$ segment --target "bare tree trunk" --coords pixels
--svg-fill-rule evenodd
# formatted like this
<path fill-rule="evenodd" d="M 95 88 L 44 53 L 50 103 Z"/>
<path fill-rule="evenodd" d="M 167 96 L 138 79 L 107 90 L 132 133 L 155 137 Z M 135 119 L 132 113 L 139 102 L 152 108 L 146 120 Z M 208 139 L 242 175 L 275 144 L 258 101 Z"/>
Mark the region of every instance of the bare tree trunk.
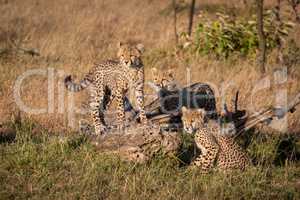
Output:
<path fill-rule="evenodd" d="M 176 0 L 172 0 L 173 10 L 174 13 L 173 18 L 173 24 L 174 30 L 175 42 L 176 46 L 178 44 L 178 40 L 177 27 L 177 9 Z"/>
<path fill-rule="evenodd" d="M 190 10 L 189 15 L 189 20 L 188 31 L 188 35 L 191 36 L 192 30 L 193 20 L 195 9 L 195 0 L 191 0 Z"/>
<path fill-rule="evenodd" d="M 266 40 L 265 35 L 263 29 L 264 26 L 263 21 L 263 8 L 264 0 L 256 0 L 257 8 L 257 26 L 259 42 L 259 54 L 257 59 L 259 67 L 260 67 L 260 71 L 263 75 L 266 71 L 265 67 L 266 55 Z"/>
<path fill-rule="evenodd" d="M 277 2 L 274 11 L 275 11 L 276 23 L 276 31 L 275 35 L 277 44 L 278 45 L 277 52 L 277 64 L 278 62 L 281 66 L 284 62 L 283 61 L 283 52 L 282 54 L 283 46 L 283 41 L 280 36 L 279 30 L 282 28 L 282 24 L 280 12 L 281 4 L 281 0 L 277 0 Z"/>

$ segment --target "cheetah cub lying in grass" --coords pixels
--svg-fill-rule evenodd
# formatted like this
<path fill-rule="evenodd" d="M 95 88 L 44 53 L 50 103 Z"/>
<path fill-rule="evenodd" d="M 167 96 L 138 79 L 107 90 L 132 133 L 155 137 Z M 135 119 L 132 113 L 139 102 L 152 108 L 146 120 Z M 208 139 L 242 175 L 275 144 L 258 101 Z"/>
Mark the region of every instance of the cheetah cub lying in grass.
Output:
<path fill-rule="evenodd" d="M 144 109 L 144 95 L 143 91 L 144 87 L 144 69 L 141 57 L 145 47 L 141 43 L 135 46 L 119 43 L 118 60 L 108 60 L 95 65 L 83 79 L 77 84 L 73 82 L 71 76 L 67 76 L 65 79 L 65 85 L 68 90 L 75 92 L 85 89 L 88 86 L 90 86 L 90 101 L 91 113 L 95 129 L 95 134 L 99 135 L 106 133 L 107 127 L 104 118 L 104 110 L 113 99 L 116 99 L 117 105 L 117 116 L 119 127 L 120 128 L 124 127 L 125 118 L 124 103 L 124 98 L 129 89 L 134 89 L 135 91 L 136 102 L 138 107 L 140 119 L 142 123 L 146 123 L 147 121 Z"/>
<path fill-rule="evenodd" d="M 207 123 L 205 123 L 205 118 L 206 112 L 202 109 L 187 109 L 186 107 L 182 107 L 182 119 L 184 130 L 188 133 L 193 133 L 195 137 L 195 143 L 197 147 L 201 150 L 201 154 L 194 160 L 192 164 L 198 166 L 205 173 L 209 172 L 211 169 L 216 168 L 224 171 L 234 169 L 239 169 L 243 170 L 250 164 L 250 160 L 246 153 L 238 144 L 234 139 L 234 135 L 229 135 L 222 133 L 220 125 L 216 122 L 211 120 Z"/>

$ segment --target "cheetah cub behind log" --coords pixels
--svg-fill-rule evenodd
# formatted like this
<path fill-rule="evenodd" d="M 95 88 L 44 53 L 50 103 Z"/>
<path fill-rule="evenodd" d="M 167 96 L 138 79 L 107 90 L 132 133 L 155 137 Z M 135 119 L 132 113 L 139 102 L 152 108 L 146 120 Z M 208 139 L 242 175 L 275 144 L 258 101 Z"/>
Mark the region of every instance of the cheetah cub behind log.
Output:
<path fill-rule="evenodd" d="M 134 89 L 135 91 L 136 102 L 138 109 L 141 122 L 146 123 L 147 121 L 144 109 L 144 95 L 143 91 L 144 87 L 144 69 L 141 57 L 145 47 L 141 44 L 134 46 L 127 44 L 119 43 L 118 60 L 108 60 L 95 65 L 78 84 L 73 82 L 71 76 L 67 76 L 65 79 L 65 85 L 68 90 L 75 92 L 82 90 L 89 86 L 90 92 L 90 104 L 91 114 L 95 128 L 95 135 L 103 134 L 106 132 L 107 128 L 104 118 L 104 110 L 111 101 L 115 99 L 117 103 L 117 116 L 119 127 L 120 128 L 124 127 L 125 118 L 124 101 L 123 101 L 128 90 Z"/>
<path fill-rule="evenodd" d="M 246 166 L 250 165 L 250 160 L 246 153 L 238 144 L 235 140 L 233 135 L 224 134 L 221 129 L 220 125 L 216 122 L 211 120 L 207 123 L 205 123 L 205 118 L 206 112 L 202 109 L 188 109 L 184 106 L 182 109 L 182 118 L 184 129 L 187 133 L 193 133 L 195 137 L 195 143 L 197 147 L 201 150 L 201 154 L 194 160 L 192 164 L 198 166 L 205 173 L 209 172 L 213 168 L 219 169 L 225 171 L 227 170 L 238 169 L 244 170 Z"/>

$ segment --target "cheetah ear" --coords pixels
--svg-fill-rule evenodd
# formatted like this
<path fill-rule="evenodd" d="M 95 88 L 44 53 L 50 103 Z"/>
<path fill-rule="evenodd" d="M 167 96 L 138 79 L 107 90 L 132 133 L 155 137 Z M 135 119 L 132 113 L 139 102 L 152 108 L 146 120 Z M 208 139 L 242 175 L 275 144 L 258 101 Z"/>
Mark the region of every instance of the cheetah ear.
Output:
<path fill-rule="evenodd" d="M 181 109 L 182 113 L 183 113 L 187 112 L 187 108 L 184 106 L 183 105 Z"/>
<path fill-rule="evenodd" d="M 141 53 L 144 53 L 145 49 L 144 45 L 140 43 L 136 45 L 137 50 Z"/>
<path fill-rule="evenodd" d="M 206 114 L 206 111 L 203 109 L 197 109 L 197 112 L 203 116 L 207 115 Z"/>

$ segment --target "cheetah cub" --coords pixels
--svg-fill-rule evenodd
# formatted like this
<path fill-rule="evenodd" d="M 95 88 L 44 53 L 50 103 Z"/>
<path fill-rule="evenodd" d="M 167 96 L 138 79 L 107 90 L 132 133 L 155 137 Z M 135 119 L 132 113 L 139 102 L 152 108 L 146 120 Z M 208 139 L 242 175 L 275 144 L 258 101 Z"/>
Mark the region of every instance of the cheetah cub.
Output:
<path fill-rule="evenodd" d="M 89 86 L 90 90 L 90 102 L 91 114 L 93 121 L 96 135 L 104 134 L 107 130 L 107 126 L 104 119 L 104 110 L 109 102 L 115 99 L 117 103 L 117 117 L 119 128 L 124 127 L 125 118 L 124 103 L 124 99 L 128 90 L 134 89 L 140 119 L 143 124 L 147 122 L 144 106 L 144 69 L 141 57 L 144 51 L 144 46 L 141 44 L 134 46 L 127 44 L 119 43 L 118 48 L 118 60 L 108 60 L 98 64 L 95 64 L 93 68 L 85 76 L 78 84 L 73 82 L 70 75 L 65 78 L 65 85 L 68 90 L 75 92 L 82 90 Z"/>
<path fill-rule="evenodd" d="M 166 71 L 162 72 L 161 72 L 156 68 L 155 67 L 151 69 L 153 81 L 150 84 L 150 86 L 157 92 L 161 92 L 159 91 L 166 90 L 171 91 L 178 90 L 176 82 L 174 77 L 174 73 L 173 70 L 170 69 Z"/>
<path fill-rule="evenodd" d="M 192 164 L 198 166 L 205 173 L 209 172 L 213 168 L 219 169 L 225 171 L 227 170 L 238 169 L 244 170 L 246 166 L 250 165 L 250 160 L 246 153 L 238 144 L 234 139 L 234 135 L 229 135 L 222 133 L 220 125 L 216 122 L 211 120 L 205 124 L 205 118 L 206 112 L 202 109 L 187 109 L 186 107 L 182 107 L 182 120 L 184 129 L 187 133 L 194 134 L 195 138 L 195 143 L 197 147 L 201 150 L 201 154 L 194 160 Z"/>

